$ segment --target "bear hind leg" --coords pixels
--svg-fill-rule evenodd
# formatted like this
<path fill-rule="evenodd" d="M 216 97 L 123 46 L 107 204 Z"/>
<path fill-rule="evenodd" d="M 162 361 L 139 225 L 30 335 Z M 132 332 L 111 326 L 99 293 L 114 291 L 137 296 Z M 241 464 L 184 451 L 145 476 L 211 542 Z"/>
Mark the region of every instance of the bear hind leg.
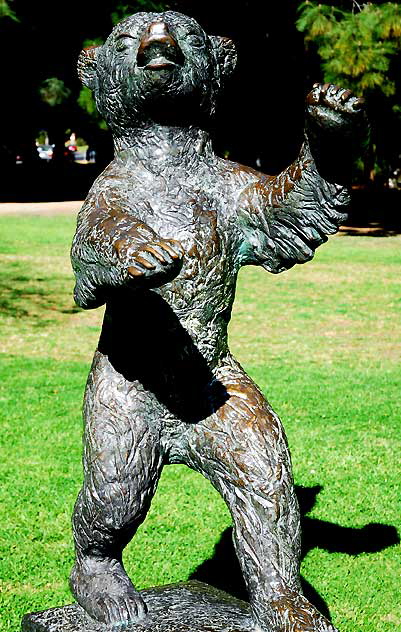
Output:
<path fill-rule="evenodd" d="M 233 534 L 234 544 L 248 592 L 252 615 L 258 631 L 268 632 L 336 632 L 334 626 L 317 611 L 301 592 L 299 572 L 300 552 L 300 515 L 292 481 L 291 463 L 285 436 L 280 420 L 271 410 L 260 392 L 243 373 L 224 382 L 230 396 L 226 403 L 208 419 L 194 427 L 188 443 L 188 465 L 206 476 L 223 497 L 230 511 L 233 521 Z"/>
<path fill-rule="evenodd" d="M 85 475 L 84 484 L 76 503 L 73 516 L 73 529 L 76 552 L 76 561 L 70 577 L 70 587 L 77 601 L 93 619 L 109 625 L 118 625 L 141 620 L 146 614 L 146 605 L 125 571 L 122 560 L 122 552 L 146 516 L 159 479 L 162 467 L 159 432 L 150 420 L 144 421 L 144 416 L 136 414 L 134 419 L 127 418 L 121 411 L 113 413 L 109 410 L 95 410 L 86 415 L 86 431 L 84 465 Z"/>

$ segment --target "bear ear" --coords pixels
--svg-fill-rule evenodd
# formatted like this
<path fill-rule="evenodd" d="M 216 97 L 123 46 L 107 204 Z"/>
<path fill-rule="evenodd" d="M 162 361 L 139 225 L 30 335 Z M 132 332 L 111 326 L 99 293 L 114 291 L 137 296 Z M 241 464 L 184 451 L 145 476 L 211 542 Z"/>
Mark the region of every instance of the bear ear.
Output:
<path fill-rule="evenodd" d="M 233 73 L 235 69 L 237 61 L 237 53 L 235 45 L 233 41 L 226 37 L 214 36 L 210 36 L 215 55 L 221 71 L 222 76 L 226 78 L 230 77 Z"/>
<path fill-rule="evenodd" d="M 79 78 L 83 84 L 85 86 L 92 90 L 95 88 L 97 81 L 97 76 L 96 72 L 97 66 L 97 57 L 100 47 L 101 46 L 92 46 L 82 50 L 78 58 L 77 68 Z"/>

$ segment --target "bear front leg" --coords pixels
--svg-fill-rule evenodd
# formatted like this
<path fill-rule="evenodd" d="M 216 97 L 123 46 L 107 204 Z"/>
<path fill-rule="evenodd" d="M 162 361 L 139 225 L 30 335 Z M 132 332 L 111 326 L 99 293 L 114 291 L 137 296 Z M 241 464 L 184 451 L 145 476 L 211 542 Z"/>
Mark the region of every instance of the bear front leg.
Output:
<path fill-rule="evenodd" d="M 363 147 L 368 138 L 369 128 L 365 111 L 365 102 L 363 98 L 357 97 L 349 90 L 328 83 L 322 84 L 316 83 L 306 99 L 306 122 L 305 130 L 311 153 L 315 161 L 318 173 L 329 182 L 334 182 L 348 186 L 351 182 L 352 164 L 355 157 L 363 152 Z"/>
<path fill-rule="evenodd" d="M 131 215 L 108 207 L 93 207 L 89 201 L 84 206 L 79 215 L 71 252 L 71 260 L 76 279 L 74 298 L 79 306 L 85 309 L 95 308 L 103 304 L 114 290 L 121 288 L 141 289 L 159 287 L 175 278 L 181 270 L 184 250 L 181 244 L 176 240 L 162 238 L 148 225 Z"/>
<path fill-rule="evenodd" d="M 306 101 L 306 116 L 305 139 L 298 158 L 278 176 L 261 176 L 258 181 L 252 182 L 245 187 L 238 199 L 238 219 L 243 238 L 239 253 L 240 265 L 262 265 L 268 272 L 279 273 L 298 263 L 304 263 L 312 258 L 317 247 L 326 241 L 328 235 L 334 234 L 346 219 L 350 200 L 350 187 L 353 157 L 359 152 L 368 132 L 368 128 L 363 99 L 353 96 L 350 91 L 328 84 L 315 84 Z"/>
<path fill-rule="evenodd" d="M 73 530 L 76 553 L 76 561 L 70 577 L 70 587 L 77 601 L 93 619 L 111 625 L 137 621 L 146 615 L 146 606 L 127 575 L 122 562 L 122 551 L 146 516 L 159 479 L 162 466 L 159 425 L 152 415 L 153 404 L 143 390 L 136 392 L 133 386 L 112 370 L 104 356 L 97 354 L 88 383 L 84 412 L 85 418 L 84 483 L 76 503 L 73 516 Z"/>

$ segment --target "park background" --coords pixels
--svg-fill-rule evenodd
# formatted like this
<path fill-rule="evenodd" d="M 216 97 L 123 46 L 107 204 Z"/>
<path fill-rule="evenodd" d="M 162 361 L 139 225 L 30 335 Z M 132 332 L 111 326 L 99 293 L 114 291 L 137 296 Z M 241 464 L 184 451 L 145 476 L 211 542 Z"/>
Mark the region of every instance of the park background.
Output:
<path fill-rule="evenodd" d="M 360 88 L 367 98 L 372 131 L 362 163 L 356 165 L 351 216 L 347 226 L 320 249 L 314 261 L 275 278 L 251 267 L 241 273 L 230 336 L 231 348 L 283 418 L 293 457 L 295 478 L 303 515 L 304 555 L 302 570 L 306 595 L 344 632 L 401 630 L 400 594 L 400 398 L 400 205 L 397 177 L 400 149 L 400 50 L 401 20 L 397 3 L 360 4 L 349 1 L 320 5 L 310 2 L 305 14 L 299 2 L 123 2 L 0 1 L 1 53 L 4 91 L 1 141 L 2 184 L 0 202 L 39 202 L 33 214 L 27 203 L 17 215 L 4 205 L 0 220 L 0 345 L 1 489 L 0 630 L 17 630 L 23 613 L 70 602 L 67 579 L 73 557 L 69 520 L 82 475 L 80 467 L 81 403 L 85 380 L 100 329 L 101 310 L 84 312 L 72 304 L 73 281 L 68 252 L 75 225 L 74 213 L 47 214 L 46 200 L 81 200 L 112 152 L 109 135 L 94 113 L 76 78 L 76 59 L 82 46 L 105 38 L 116 20 L 131 11 L 169 6 L 195 16 L 208 32 L 232 37 L 238 44 L 239 68 L 223 99 L 215 126 L 216 149 L 223 155 L 274 174 L 293 160 L 302 140 L 304 98 L 314 81 L 332 79 L 335 73 L 323 56 L 331 19 L 359 34 L 365 66 L 353 77 L 350 62 L 337 69 L 341 85 Z M 231 546 L 230 520 L 221 500 L 203 479 L 182 467 L 166 468 L 152 511 L 128 551 L 126 565 L 139 587 L 196 577 L 241 596 L 245 596 Z M 44 130 L 52 143 L 64 148 L 71 133 L 97 147 L 97 163 L 84 165 L 60 158 L 49 161 L 38 160 L 35 142 Z M 334 39 L 340 47 L 336 59 L 354 54 Z M 363 12 L 381 11 L 379 18 Z"/>

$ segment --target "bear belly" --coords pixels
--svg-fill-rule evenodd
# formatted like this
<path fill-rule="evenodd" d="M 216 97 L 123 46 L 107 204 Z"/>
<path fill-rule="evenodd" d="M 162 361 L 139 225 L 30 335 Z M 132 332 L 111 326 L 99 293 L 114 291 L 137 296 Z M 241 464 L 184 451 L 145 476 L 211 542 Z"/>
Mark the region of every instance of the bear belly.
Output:
<path fill-rule="evenodd" d="M 234 299 L 237 272 L 233 249 L 227 244 L 227 233 L 218 228 L 217 212 L 201 210 L 197 215 L 191 231 L 181 229 L 176 237 L 183 245 L 186 252 L 182 269 L 176 279 L 155 290 L 170 306 L 180 322 L 208 364 L 212 368 L 218 364 L 220 358 L 227 353 L 227 328 Z"/>

